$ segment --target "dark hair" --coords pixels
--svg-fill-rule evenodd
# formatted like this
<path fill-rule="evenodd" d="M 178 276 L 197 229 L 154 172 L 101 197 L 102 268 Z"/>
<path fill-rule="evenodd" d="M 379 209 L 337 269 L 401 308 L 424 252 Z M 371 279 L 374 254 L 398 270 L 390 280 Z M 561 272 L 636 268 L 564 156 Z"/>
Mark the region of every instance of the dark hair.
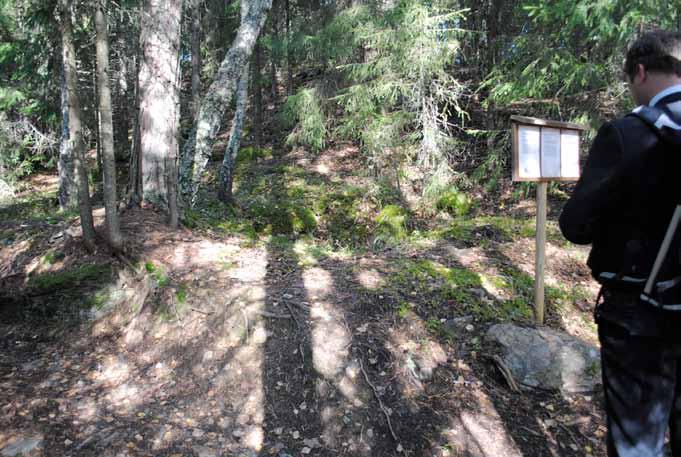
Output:
<path fill-rule="evenodd" d="M 631 81 L 635 77 L 637 65 L 642 64 L 647 71 L 655 71 L 668 74 L 675 74 L 681 77 L 681 32 L 663 31 L 659 30 L 645 33 L 635 40 L 628 50 L 624 66 L 624 73 Z"/>

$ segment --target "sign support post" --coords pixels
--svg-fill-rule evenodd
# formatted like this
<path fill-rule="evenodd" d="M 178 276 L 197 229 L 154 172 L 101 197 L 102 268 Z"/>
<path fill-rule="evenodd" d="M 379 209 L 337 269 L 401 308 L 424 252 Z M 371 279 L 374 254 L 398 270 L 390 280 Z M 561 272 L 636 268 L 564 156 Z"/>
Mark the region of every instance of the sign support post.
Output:
<path fill-rule="evenodd" d="M 545 305 L 544 281 L 546 260 L 545 252 L 546 244 L 547 195 L 548 182 L 538 182 L 536 190 L 536 199 L 537 203 L 536 216 L 536 245 L 535 268 L 535 317 L 537 324 L 541 325 L 544 321 Z"/>
<path fill-rule="evenodd" d="M 552 181 L 575 181 L 579 179 L 579 150 L 581 134 L 587 127 L 578 124 L 519 116 L 511 116 L 513 144 L 513 181 L 530 182 L 537 182 L 536 195 L 536 245 L 535 268 L 535 320 L 538 325 L 543 325 L 545 316 L 545 296 L 544 281 L 546 265 L 546 244 L 547 198 L 548 183 Z"/>

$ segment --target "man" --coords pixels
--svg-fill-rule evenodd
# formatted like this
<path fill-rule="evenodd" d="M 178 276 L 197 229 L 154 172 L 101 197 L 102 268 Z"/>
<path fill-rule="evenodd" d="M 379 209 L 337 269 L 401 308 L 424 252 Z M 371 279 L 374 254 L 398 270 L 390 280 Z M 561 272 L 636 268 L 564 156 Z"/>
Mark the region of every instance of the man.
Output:
<path fill-rule="evenodd" d="M 624 457 L 662 456 L 666 430 L 670 427 L 673 456 L 681 457 L 681 312 L 645 304 L 639 298 L 656 258 L 676 206 L 681 199 L 681 33 L 658 31 L 644 34 L 632 44 L 627 53 L 624 70 L 632 98 L 639 106 L 632 114 L 605 124 L 599 131 L 593 143 L 580 180 L 560 216 L 560 227 L 565 237 L 576 244 L 593 244 L 588 262 L 593 275 L 602 285 L 595 314 L 599 329 L 608 431 L 608 455 Z M 681 237 L 676 236 L 657 279 L 657 284 L 677 284 L 672 280 L 681 279 L 681 268 L 679 252 Z"/>

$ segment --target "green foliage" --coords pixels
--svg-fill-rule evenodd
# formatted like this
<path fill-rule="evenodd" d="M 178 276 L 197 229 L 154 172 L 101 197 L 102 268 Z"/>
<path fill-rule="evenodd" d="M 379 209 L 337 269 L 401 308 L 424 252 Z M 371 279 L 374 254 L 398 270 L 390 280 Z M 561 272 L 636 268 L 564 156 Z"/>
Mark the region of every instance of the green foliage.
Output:
<path fill-rule="evenodd" d="M 272 158 L 272 152 L 271 148 L 257 148 L 253 146 L 247 146 L 239 149 L 237 156 L 237 164 L 241 164 L 253 162 L 259 160 Z"/>
<path fill-rule="evenodd" d="M 322 193 L 314 203 L 314 209 L 319 217 L 321 227 L 331 240 L 341 244 L 359 244 L 368 238 L 371 228 L 366 215 L 362 212 L 361 207 L 365 190 L 357 187 L 344 187 Z"/>
<path fill-rule="evenodd" d="M 327 123 L 326 116 L 324 112 L 321 96 L 316 88 L 302 88 L 294 95 L 289 96 L 281 111 L 281 119 L 284 125 L 290 128 L 295 126 L 294 130 L 287 136 L 286 144 L 291 145 L 299 145 L 309 147 L 312 151 L 317 152 L 321 151 L 325 146 L 328 140 Z"/>
<path fill-rule="evenodd" d="M 510 133 L 505 132 L 501 135 L 497 135 L 496 132 L 486 132 L 486 135 L 493 135 L 492 147 L 487 149 L 486 153 L 481 162 L 473 172 L 471 176 L 473 181 L 484 186 L 485 190 L 489 193 L 495 192 L 499 189 L 499 185 L 508 172 L 508 151 L 510 151 Z"/>
<path fill-rule="evenodd" d="M 451 187 L 441 195 L 437 201 L 436 206 L 438 210 L 447 212 L 454 216 L 462 217 L 468 215 L 473 206 L 473 201 L 468 195 L 454 187 Z"/>
<path fill-rule="evenodd" d="M 146 262 L 144 265 L 146 271 L 157 283 L 159 287 L 164 287 L 170 284 L 170 278 L 166 274 L 162 267 L 158 267 L 152 262 Z"/>
<path fill-rule="evenodd" d="M 408 214 L 406 210 L 400 206 L 396 205 L 389 205 L 384 207 L 376 217 L 376 223 L 377 225 L 376 232 L 378 236 L 385 240 L 404 240 L 408 235 L 407 223 L 408 221 Z"/>
<path fill-rule="evenodd" d="M 30 278 L 28 286 L 41 291 L 56 291 L 65 289 L 75 287 L 86 281 L 100 281 L 102 276 L 111 272 L 110 266 L 91 264 L 78 267 L 76 269 L 57 272 L 52 272 Z"/>
<path fill-rule="evenodd" d="M 550 98 L 555 101 L 560 97 L 576 96 L 586 91 L 602 90 L 619 84 L 624 49 L 639 31 L 654 26 L 676 30 L 679 12 L 674 2 L 652 2 L 648 0 L 618 1 L 577 0 L 532 0 L 524 3 L 523 8 L 530 19 L 526 26 L 503 51 L 503 64 L 498 66 L 490 75 L 485 86 L 490 89 L 492 97 L 496 103 L 505 103 L 524 98 Z"/>
<path fill-rule="evenodd" d="M 187 291 L 185 286 L 181 285 L 182 286 L 179 286 L 175 294 L 177 301 L 181 304 L 185 304 L 187 299 Z"/>
<path fill-rule="evenodd" d="M 323 147 L 329 137 L 359 142 L 370 168 L 375 175 L 398 171 L 400 162 L 416 158 L 428 174 L 450 158 L 457 144 L 444 131 L 447 120 L 465 115 L 457 103 L 463 86 L 452 75 L 450 69 L 460 49 L 459 38 L 463 33 L 456 27 L 463 15 L 456 10 L 456 4 L 447 0 L 430 2 L 403 0 L 386 10 L 368 6 L 352 7 L 339 12 L 316 34 L 297 37 L 291 46 L 300 59 L 318 68 L 320 62 L 324 71 L 322 78 L 332 90 L 304 89 L 290 99 L 283 112 L 289 128 L 296 123 L 289 142 L 308 145 L 317 150 Z M 335 114 L 326 120 L 322 112 Z M 306 115 L 299 114 L 304 107 Z M 328 132 L 325 126 L 331 124 Z"/>
<path fill-rule="evenodd" d="M 60 221 L 67 220 L 77 216 L 77 211 L 65 212 L 59 212 L 58 202 L 54 191 L 46 192 L 29 192 L 20 197 L 16 197 L 8 202 L 0 202 L 0 221 L 33 220 L 39 220 L 54 224 Z"/>

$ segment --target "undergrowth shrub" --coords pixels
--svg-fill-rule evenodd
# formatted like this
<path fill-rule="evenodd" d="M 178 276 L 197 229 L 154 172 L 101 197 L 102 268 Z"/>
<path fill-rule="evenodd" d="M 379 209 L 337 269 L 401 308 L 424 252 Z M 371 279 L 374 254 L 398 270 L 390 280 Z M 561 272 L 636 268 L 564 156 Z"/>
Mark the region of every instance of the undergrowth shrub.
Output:
<path fill-rule="evenodd" d="M 322 98 L 317 89 L 313 88 L 302 88 L 295 94 L 288 97 L 284 105 L 280 114 L 280 118 L 283 124 L 287 128 L 293 128 L 286 140 L 286 145 L 298 145 L 308 147 L 314 152 L 319 152 L 327 145 L 327 137 L 326 116 L 323 109 L 322 102 Z"/>
<path fill-rule="evenodd" d="M 473 206 L 473 200 L 465 193 L 453 187 L 451 187 L 441 194 L 436 204 L 436 208 L 441 211 L 444 211 L 454 216 L 462 217 L 468 215 Z"/>

